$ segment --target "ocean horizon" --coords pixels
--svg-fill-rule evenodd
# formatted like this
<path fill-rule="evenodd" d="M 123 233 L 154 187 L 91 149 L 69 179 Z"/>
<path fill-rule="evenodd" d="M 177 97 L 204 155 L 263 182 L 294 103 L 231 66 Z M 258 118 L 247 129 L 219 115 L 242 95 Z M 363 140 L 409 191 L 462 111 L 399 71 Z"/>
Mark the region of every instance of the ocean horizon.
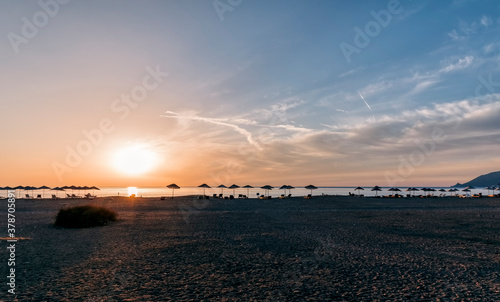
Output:
<path fill-rule="evenodd" d="M 345 196 L 352 194 L 360 194 L 366 196 L 374 196 L 391 195 L 395 193 L 389 191 L 390 187 L 380 187 L 382 191 L 371 191 L 372 187 L 363 187 L 364 190 L 355 190 L 355 187 L 345 187 L 323 186 L 311 191 L 302 187 L 297 187 L 286 191 L 277 187 L 267 191 L 259 187 L 246 189 L 246 188 L 229 189 L 227 188 L 222 189 L 214 187 L 205 189 L 198 187 L 185 186 L 174 190 L 164 187 L 103 187 L 98 190 L 73 190 L 69 189 L 64 191 L 42 190 L 27 191 L 23 190 L 16 190 L 16 198 L 24 198 L 26 194 L 33 196 L 41 195 L 44 198 L 51 198 L 53 194 L 59 197 L 66 197 L 66 194 L 74 194 L 78 196 L 82 196 L 89 193 L 98 197 L 123 196 L 129 196 L 134 193 L 137 197 L 148 197 L 177 196 L 207 195 L 209 196 L 222 194 L 225 196 L 233 195 L 237 198 L 240 194 L 245 195 L 249 198 L 256 198 L 262 195 L 277 197 L 281 196 L 282 194 L 296 196 L 305 196 L 312 193 L 312 195 L 322 195 Z M 437 190 L 429 193 L 439 196 L 442 193 L 448 196 L 458 194 L 466 194 L 460 190 L 456 192 L 448 192 L 449 187 L 427 187 Z M 492 192 L 483 188 L 478 188 L 466 193 L 487 195 Z M 411 193 L 406 191 L 406 187 L 399 187 L 401 191 L 397 194 L 405 195 Z M 411 195 L 423 195 L 424 191 L 417 191 Z M 445 189 L 447 192 L 440 192 L 439 189 Z"/>

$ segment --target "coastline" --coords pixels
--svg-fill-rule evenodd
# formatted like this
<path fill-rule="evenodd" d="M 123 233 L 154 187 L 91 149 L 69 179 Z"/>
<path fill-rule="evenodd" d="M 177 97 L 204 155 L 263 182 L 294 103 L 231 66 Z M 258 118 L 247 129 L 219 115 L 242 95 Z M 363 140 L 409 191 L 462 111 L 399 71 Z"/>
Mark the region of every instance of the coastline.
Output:
<path fill-rule="evenodd" d="M 343 196 L 314 196 L 311 200 L 301 197 L 265 200 L 252 199 L 216 200 L 199 200 L 194 197 L 177 197 L 173 199 L 112 197 L 89 200 L 94 204 L 108 207 L 118 212 L 120 220 L 105 227 L 82 229 L 64 229 L 52 227 L 53 219 L 59 207 L 88 203 L 82 199 L 36 200 L 17 200 L 18 235 L 28 239 L 18 242 L 19 273 L 18 278 L 18 299 L 25 301 L 48 300 L 120 301 L 169 300 L 232 300 L 236 299 L 265 301 L 340 300 L 390 300 L 465 299 L 475 301 L 494 301 L 500 294 L 499 274 L 500 262 L 500 198 L 366 198 Z"/>

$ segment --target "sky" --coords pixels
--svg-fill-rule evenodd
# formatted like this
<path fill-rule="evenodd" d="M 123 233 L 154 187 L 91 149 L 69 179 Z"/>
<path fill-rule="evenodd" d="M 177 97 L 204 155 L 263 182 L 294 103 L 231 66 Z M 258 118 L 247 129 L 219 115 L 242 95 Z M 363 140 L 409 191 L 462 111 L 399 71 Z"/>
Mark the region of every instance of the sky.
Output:
<path fill-rule="evenodd" d="M 173 183 L 183 186 L 230 184 L 348 186 L 448 186 L 468 181 L 479 175 L 500 170 L 500 2 L 484 0 L 417 1 L 249 0 L 83 1 L 71 0 L 10 1 L 0 0 L 0 81 L 2 88 L 0 130 L 0 186 L 32 185 L 163 186 Z"/>

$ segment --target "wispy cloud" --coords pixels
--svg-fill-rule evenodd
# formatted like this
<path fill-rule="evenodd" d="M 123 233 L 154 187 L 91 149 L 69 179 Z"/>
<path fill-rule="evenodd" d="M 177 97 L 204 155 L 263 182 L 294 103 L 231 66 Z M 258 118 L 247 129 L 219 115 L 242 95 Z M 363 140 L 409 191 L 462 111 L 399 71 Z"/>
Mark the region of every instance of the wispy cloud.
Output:
<path fill-rule="evenodd" d="M 456 62 L 449 64 L 441 69 L 440 72 L 445 73 L 451 72 L 467 68 L 468 67 L 472 64 L 474 60 L 474 56 L 469 55 L 463 58 L 459 58 Z"/>
<path fill-rule="evenodd" d="M 227 119 L 213 118 L 204 117 L 195 115 L 182 115 L 178 113 L 170 111 L 166 111 L 166 115 L 162 115 L 162 117 L 180 119 L 196 120 L 201 121 L 212 124 L 221 126 L 228 127 L 243 135 L 250 144 L 258 149 L 261 149 L 260 145 L 254 140 L 250 132 Z"/>

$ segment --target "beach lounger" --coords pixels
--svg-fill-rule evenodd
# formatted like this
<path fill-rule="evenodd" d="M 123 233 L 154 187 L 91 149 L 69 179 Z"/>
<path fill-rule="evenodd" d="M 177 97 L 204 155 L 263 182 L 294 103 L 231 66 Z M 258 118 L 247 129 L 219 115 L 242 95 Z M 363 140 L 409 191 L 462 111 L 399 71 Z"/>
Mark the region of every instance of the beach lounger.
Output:
<path fill-rule="evenodd" d="M 37 199 L 41 199 L 42 197 L 41 193 L 40 195 L 39 193 L 37 196 Z"/>
<path fill-rule="evenodd" d="M 59 198 L 55 195 L 52 195 L 52 199 L 57 199 Z"/>
<path fill-rule="evenodd" d="M 25 196 L 27 199 L 31 199 L 32 198 L 29 194 L 25 194 Z"/>
<path fill-rule="evenodd" d="M 160 200 L 166 200 L 166 198 L 167 197 L 164 196 L 160 197 Z"/>
<path fill-rule="evenodd" d="M 305 199 L 311 199 L 312 197 L 311 193 L 310 195 L 309 193 L 308 195 L 303 198 L 307 198 Z"/>
<path fill-rule="evenodd" d="M 213 198 L 218 198 L 217 194 L 213 194 Z"/>

